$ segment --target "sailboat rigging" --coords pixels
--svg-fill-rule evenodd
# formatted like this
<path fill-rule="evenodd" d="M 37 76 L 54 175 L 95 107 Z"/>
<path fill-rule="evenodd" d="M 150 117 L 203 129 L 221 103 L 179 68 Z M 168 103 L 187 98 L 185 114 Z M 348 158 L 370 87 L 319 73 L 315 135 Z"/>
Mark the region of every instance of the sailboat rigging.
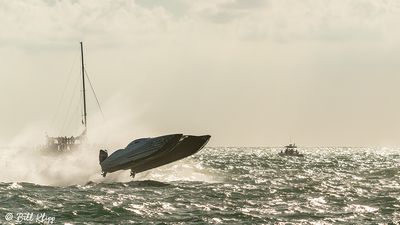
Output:
<path fill-rule="evenodd" d="M 47 141 L 46 145 L 44 146 L 43 150 L 51 152 L 62 152 L 69 151 L 75 149 L 83 143 L 85 142 L 87 133 L 87 113 L 86 94 L 86 90 L 85 77 L 86 71 L 85 69 L 84 58 L 83 43 L 80 41 L 81 59 L 82 86 L 83 108 L 82 123 L 84 126 L 84 130 L 80 135 L 76 136 L 66 137 L 68 136 L 63 136 L 53 137 L 46 135 Z M 97 96 L 96 99 L 97 101 Z"/>

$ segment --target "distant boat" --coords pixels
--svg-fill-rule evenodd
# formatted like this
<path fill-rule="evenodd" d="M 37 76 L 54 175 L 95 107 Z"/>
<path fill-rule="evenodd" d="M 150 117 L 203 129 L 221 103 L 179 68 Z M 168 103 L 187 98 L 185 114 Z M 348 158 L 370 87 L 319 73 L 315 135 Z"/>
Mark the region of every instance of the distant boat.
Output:
<path fill-rule="evenodd" d="M 87 121 L 86 100 L 86 96 L 85 73 L 84 59 L 83 48 L 83 44 L 84 43 L 80 42 L 81 56 L 82 83 L 83 103 L 83 107 L 82 124 L 84 125 L 84 129 L 80 135 L 76 136 L 69 136 L 71 137 L 64 136 L 60 136 L 54 137 L 46 135 L 47 140 L 45 145 L 40 149 L 44 152 L 51 153 L 58 153 L 67 152 L 78 148 L 82 144 L 86 141 L 87 137 Z"/>
<path fill-rule="evenodd" d="M 278 155 L 283 156 L 289 156 L 300 157 L 304 157 L 304 155 L 299 153 L 297 149 L 297 146 L 294 144 L 290 144 L 286 146 L 285 145 L 285 150 L 280 152 L 279 154 L 278 152 Z"/>

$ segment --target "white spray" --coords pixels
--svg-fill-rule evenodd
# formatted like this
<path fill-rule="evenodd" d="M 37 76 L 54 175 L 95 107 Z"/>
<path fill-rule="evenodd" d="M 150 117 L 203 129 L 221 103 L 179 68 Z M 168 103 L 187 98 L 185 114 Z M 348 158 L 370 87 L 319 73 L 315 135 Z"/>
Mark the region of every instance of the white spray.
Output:
<path fill-rule="evenodd" d="M 139 117 L 132 114 L 122 112 L 132 112 L 129 110 L 121 110 L 122 105 L 109 104 L 107 109 L 115 109 L 106 111 L 111 119 L 104 121 L 99 114 L 92 116 L 90 121 L 92 125 L 89 124 L 88 139 L 90 143 L 96 143 L 85 145 L 75 151 L 64 154 L 50 155 L 42 154 L 39 145 L 45 143 L 44 132 L 39 128 L 32 127 L 23 131 L 9 143 L 4 146 L 15 146 L 13 147 L 2 147 L 0 157 L 0 182 L 27 182 L 48 185 L 53 185 L 64 186 L 78 184 L 84 184 L 90 181 L 95 182 L 125 182 L 133 180 L 129 175 L 129 171 L 116 172 L 108 175 L 105 179 L 101 175 L 101 171 L 98 160 L 99 149 L 103 148 L 108 149 L 110 154 L 119 148 L 124 148 L 131 140 L 152 135 L 151 131 L 139 126 L 133 126 Z M 150 180 L 167 181 L 185 180 L 213 182 L 217 181 L 207 169 L 203 168 L 200 162 L 197 162 L 192 159 L 184 159 L 184 160 L 136 175 L 135 180 Z M 114 99 L 110 102 L 122 102 Z M 37 143 L 39 139 L 42 143 Z M 160 134 L 152 134 L 155 136 Z"/>

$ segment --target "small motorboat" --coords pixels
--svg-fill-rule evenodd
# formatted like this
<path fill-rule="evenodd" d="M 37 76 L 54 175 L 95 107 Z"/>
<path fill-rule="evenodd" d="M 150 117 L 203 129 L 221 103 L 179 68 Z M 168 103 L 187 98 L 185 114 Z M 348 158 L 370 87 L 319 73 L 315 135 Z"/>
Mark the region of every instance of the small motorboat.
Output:
<path fill-rule="evenodd" d="M 297 149 L 297 146 L 294 144 L 290 144 L 286 146 L 285 145 L 285 150 L 280 152 L 281 153 L 277 153 L 281 156 L 289 156 L 300 157 L 304 157 L 304 155 L 299 153 Z"/>
<path fill-rule="evenodd" d="M 178 134 L 172 134 L 151 138 L 143 138 L 132 141 L 126 148 L 117 150 L 109 156 L 106 150 L 100 150 L 99 159 L 103 177 L 105 177 L 107 173 L 111 173 L 120 170 L 131 170 L 131 176 L 133 177 L 138 173 L 171 163 L 194 154 L 203 148 L 209 140 L 211 135 L 197 136 Z"/>

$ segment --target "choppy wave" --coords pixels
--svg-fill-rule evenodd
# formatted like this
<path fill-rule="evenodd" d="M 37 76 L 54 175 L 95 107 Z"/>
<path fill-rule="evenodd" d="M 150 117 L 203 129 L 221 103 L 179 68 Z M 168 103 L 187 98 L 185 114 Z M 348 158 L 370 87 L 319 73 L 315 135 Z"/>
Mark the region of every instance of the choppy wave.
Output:
<path fill-rule="evenodd" d="M 31 212 L 35 213 L 42 212 L 54 217 L 57 224 L 196 224 L 380 224 L 400 224 L 400 156 L 397 149 L 347 148 L 304 148 L 299 150 L 305 153 L 305 158 L 293 158 L 279 157 L 276 153 L 280 150 L 273 148 L 208 148 L 190 158 L 139 175 L 132 181 L 129 177 L 129 173 L 120 173 L 104 180 L 92 174 L 98 173 L 94 166 L 88 176 L 80 177 L 79 182 L 54 186 L 51 182 L 45 185 L 16 179 L 3 180 L 0 184 L 0 223 L 7 223 L 3 216 L 9 213 Z"/>

